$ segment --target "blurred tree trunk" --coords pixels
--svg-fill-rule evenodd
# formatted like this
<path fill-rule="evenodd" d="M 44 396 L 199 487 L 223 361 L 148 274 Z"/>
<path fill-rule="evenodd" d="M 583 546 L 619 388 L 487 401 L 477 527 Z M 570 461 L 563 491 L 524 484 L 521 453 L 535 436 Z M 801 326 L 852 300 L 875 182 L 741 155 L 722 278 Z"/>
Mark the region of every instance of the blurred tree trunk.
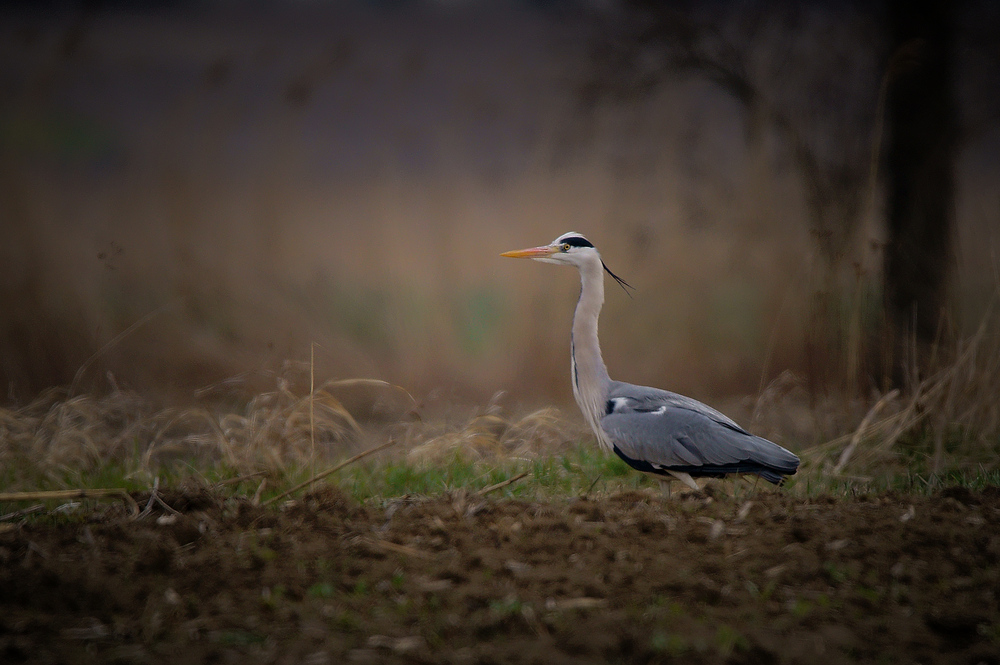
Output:
<path fill-rule="evenodd" d="M 884 257 L 884 289 L 887 313 L 884 340 L 884 383 L 902 387 L 909 378 L 917 378 L 925 367 L 930 350 L 943 337 L 947 281 L 949 275 L 953 203 L 954 105 L 951 82 L 952 6 L 945 0 L 890 0 L 886 17 L 894 54 L 888 72 L 887 120 L 890 129 L 886 159 L 887 205 L 887 241 Z"/>

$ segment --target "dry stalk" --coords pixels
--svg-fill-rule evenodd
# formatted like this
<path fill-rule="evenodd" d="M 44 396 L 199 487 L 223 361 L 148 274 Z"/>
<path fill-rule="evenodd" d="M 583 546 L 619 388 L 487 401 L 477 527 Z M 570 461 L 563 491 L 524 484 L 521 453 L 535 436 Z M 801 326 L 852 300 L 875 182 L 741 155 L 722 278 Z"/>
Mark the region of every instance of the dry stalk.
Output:
<path fill-rule="evenodd" d="M 224 480 L 218 482 L 213 485 L 213 489 L 219 489 L 231 485 L 235 485 L 245 481 L 256 478 L 269 473 L 268 471 L 259 471 Z"/>
<path fill-rule="evenodd" d="M 413 406 L 417 403 L 413 396 L 403 387 L 378 379 L 356 378 L 352 379 L 345 379 L 326 381 L 320 389 L 335 388 L 350 388 L 362 386 L 385 388 L 400 392 L 407 397 Z"/>
<path fill-rule="evenodd" d="M 42 491 L 12 492 L 0 493 L 0 502 L 5 501 L 13 502 L 39 500 L 55 500 L 81 498 L 103 498 L 109 496 L 118 496 L 124 498 L 130 505 L 134 516 L 139 513 L 138 505 L 126 490 L 119 488 L 109 488 L 107 489 L 77 489 Z"/>
<path fill-rule="evenodd" d="M 315 395 L 315 369 L 314 365 L 315 359 L 315 349 L 316 343 L 313 341 L 310 346 L 310 382 L 309 405 L 309 422 L 310 444 L 310 468 L 313 475 L 315 475 L 316 450 L 315 443 L 315 413 L 314 409 Z M 263 487 L 263 481 L 258 489 L 258 496 Z M 259 496 L 257 498 L 259 502 Z"/>
<path fill-rule="evenodd" d="M 265 477 L 261 481 L 251 501 L 252 505 L 256 506 L 260 505 L 260 502 L 263 491 L 266 486 L 267 480 Z"/>
<path fill-rule="evenodd" d="M 172 515 L 177 516 L 181 515 L 181 513 L 164 502 L 159 495 L 159 477 L 154 478 L 154 484 L 150 491 L 150 496 L 144 509 L 134 517 L 141 518 L 151 514 L 154 503 L 160 506 L 166 511 Z"/>
<path fill-rule="evenodd" d="M 484 496 L 489 493 L 499 489 L 501 489 L 514 483 L 531 474 L 529 473 L 531 472 L 525 471 L 514 476 L 508 479 L 489 486 L 480 490 L 476 494 L 479 496 Z"/>
<path fill-rule="evenodd" d="M 154 490 L 152 497 L 156 502 L 160 506 L 169 513 L 173 515 L 181 515 L 181 513 L 167 504 L 163 500 L 161 496 L 160 498 L 158 491 Z"/>
<path fill-rule="evenodd" d="M 93 362 L 136 330 L 150 321 L 168 308 L 182 300 L 178 298 L 150 312 L 140 319 L 118 334 L 89 357 L 80 367 L 75 374 L 69 393 L 73 394 L 86 371 Z"/>
<path fill-rule="evenodd" d="M 111 488 L 109 489 L 76 489 L 41 491 L 9 492 L 0 493 L 0 501 L 8 501 L 13 502 L 37 500 L 51 500 L 85 498 L 101 498 L 114 495 L 127 495 L 125 489 Z"/>
<path fill-rule="evenodd" d="M 392 446 L 396 443 L 392 438 L 386 443 L 375 447 L 358 454 L 324 471 L 310 479 L 292 488 L 281 494 L 264 501 L 262 505 L 267 506 L 292 494 L 345 467 L 363 458 Z"/>
<path fill-rule="evenodd" d="M 850 458 L 866 431 L 869 423 L 880 410 L 889 402 L 896 398 L 899 393 L 899 389 L 894 389 L 881 397 L 865 416 L 855 432 L 849 444 L 842 453 L 837 463 L 832 470 L 832 474 L 839 475 Z"/>

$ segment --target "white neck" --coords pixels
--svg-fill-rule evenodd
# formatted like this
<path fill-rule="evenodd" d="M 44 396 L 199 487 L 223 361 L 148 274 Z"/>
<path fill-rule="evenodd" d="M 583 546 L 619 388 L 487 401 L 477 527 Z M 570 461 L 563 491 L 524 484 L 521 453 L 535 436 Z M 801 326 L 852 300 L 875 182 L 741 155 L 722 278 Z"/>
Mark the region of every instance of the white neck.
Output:
<path fill-rule="evenodd" d="M 610 445 L 602 431 L 599 422 L 605 408 L 604 402 L 609 389 L 610 379 L 601 354 L 598 337 L 598 320 L 604 300 L 604 283 L 603 268 L 600 258 L 594 253 L 593 259 L 580 266 L 581 291 L 574 315 L 572 331 L 572 377 L 574 397 L 585 418 L 595 433 L 601 446 L 610 449 Z"/>

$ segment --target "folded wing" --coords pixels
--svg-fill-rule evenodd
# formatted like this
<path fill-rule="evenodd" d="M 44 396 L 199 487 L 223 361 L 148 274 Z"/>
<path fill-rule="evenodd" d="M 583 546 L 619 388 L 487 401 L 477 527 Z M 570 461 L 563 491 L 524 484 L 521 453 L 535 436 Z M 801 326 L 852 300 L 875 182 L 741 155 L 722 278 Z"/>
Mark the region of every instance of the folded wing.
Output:
<path fill-rule="evenodd" d="M 748 433 L 723 414 L 693 399 L 665 391 L 616 382 L 612 386 L 601 425 L 615 452 L 633 468 L 652 473 L 665 474 L 670 471 L 687 473 L 694 477 L 720 477 L 735 473 L 755 474 L 777 485 L 787 475 L 795 474 L 799 464 L 798 457 L 779 445 Z"/>

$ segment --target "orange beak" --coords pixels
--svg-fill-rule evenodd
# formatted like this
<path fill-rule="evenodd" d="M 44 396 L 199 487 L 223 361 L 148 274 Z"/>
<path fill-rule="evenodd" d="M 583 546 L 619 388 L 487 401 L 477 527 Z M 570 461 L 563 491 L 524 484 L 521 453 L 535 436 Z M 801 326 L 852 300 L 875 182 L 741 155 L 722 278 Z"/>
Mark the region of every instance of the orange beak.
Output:
<path fill-rule="evenodd" d="M 541 246 L 532 248 L 504 252 L 499 256 L 511 258 L 542 258 L 550 256 L 558 252 L 558 249 L 551 246 Z"/>

